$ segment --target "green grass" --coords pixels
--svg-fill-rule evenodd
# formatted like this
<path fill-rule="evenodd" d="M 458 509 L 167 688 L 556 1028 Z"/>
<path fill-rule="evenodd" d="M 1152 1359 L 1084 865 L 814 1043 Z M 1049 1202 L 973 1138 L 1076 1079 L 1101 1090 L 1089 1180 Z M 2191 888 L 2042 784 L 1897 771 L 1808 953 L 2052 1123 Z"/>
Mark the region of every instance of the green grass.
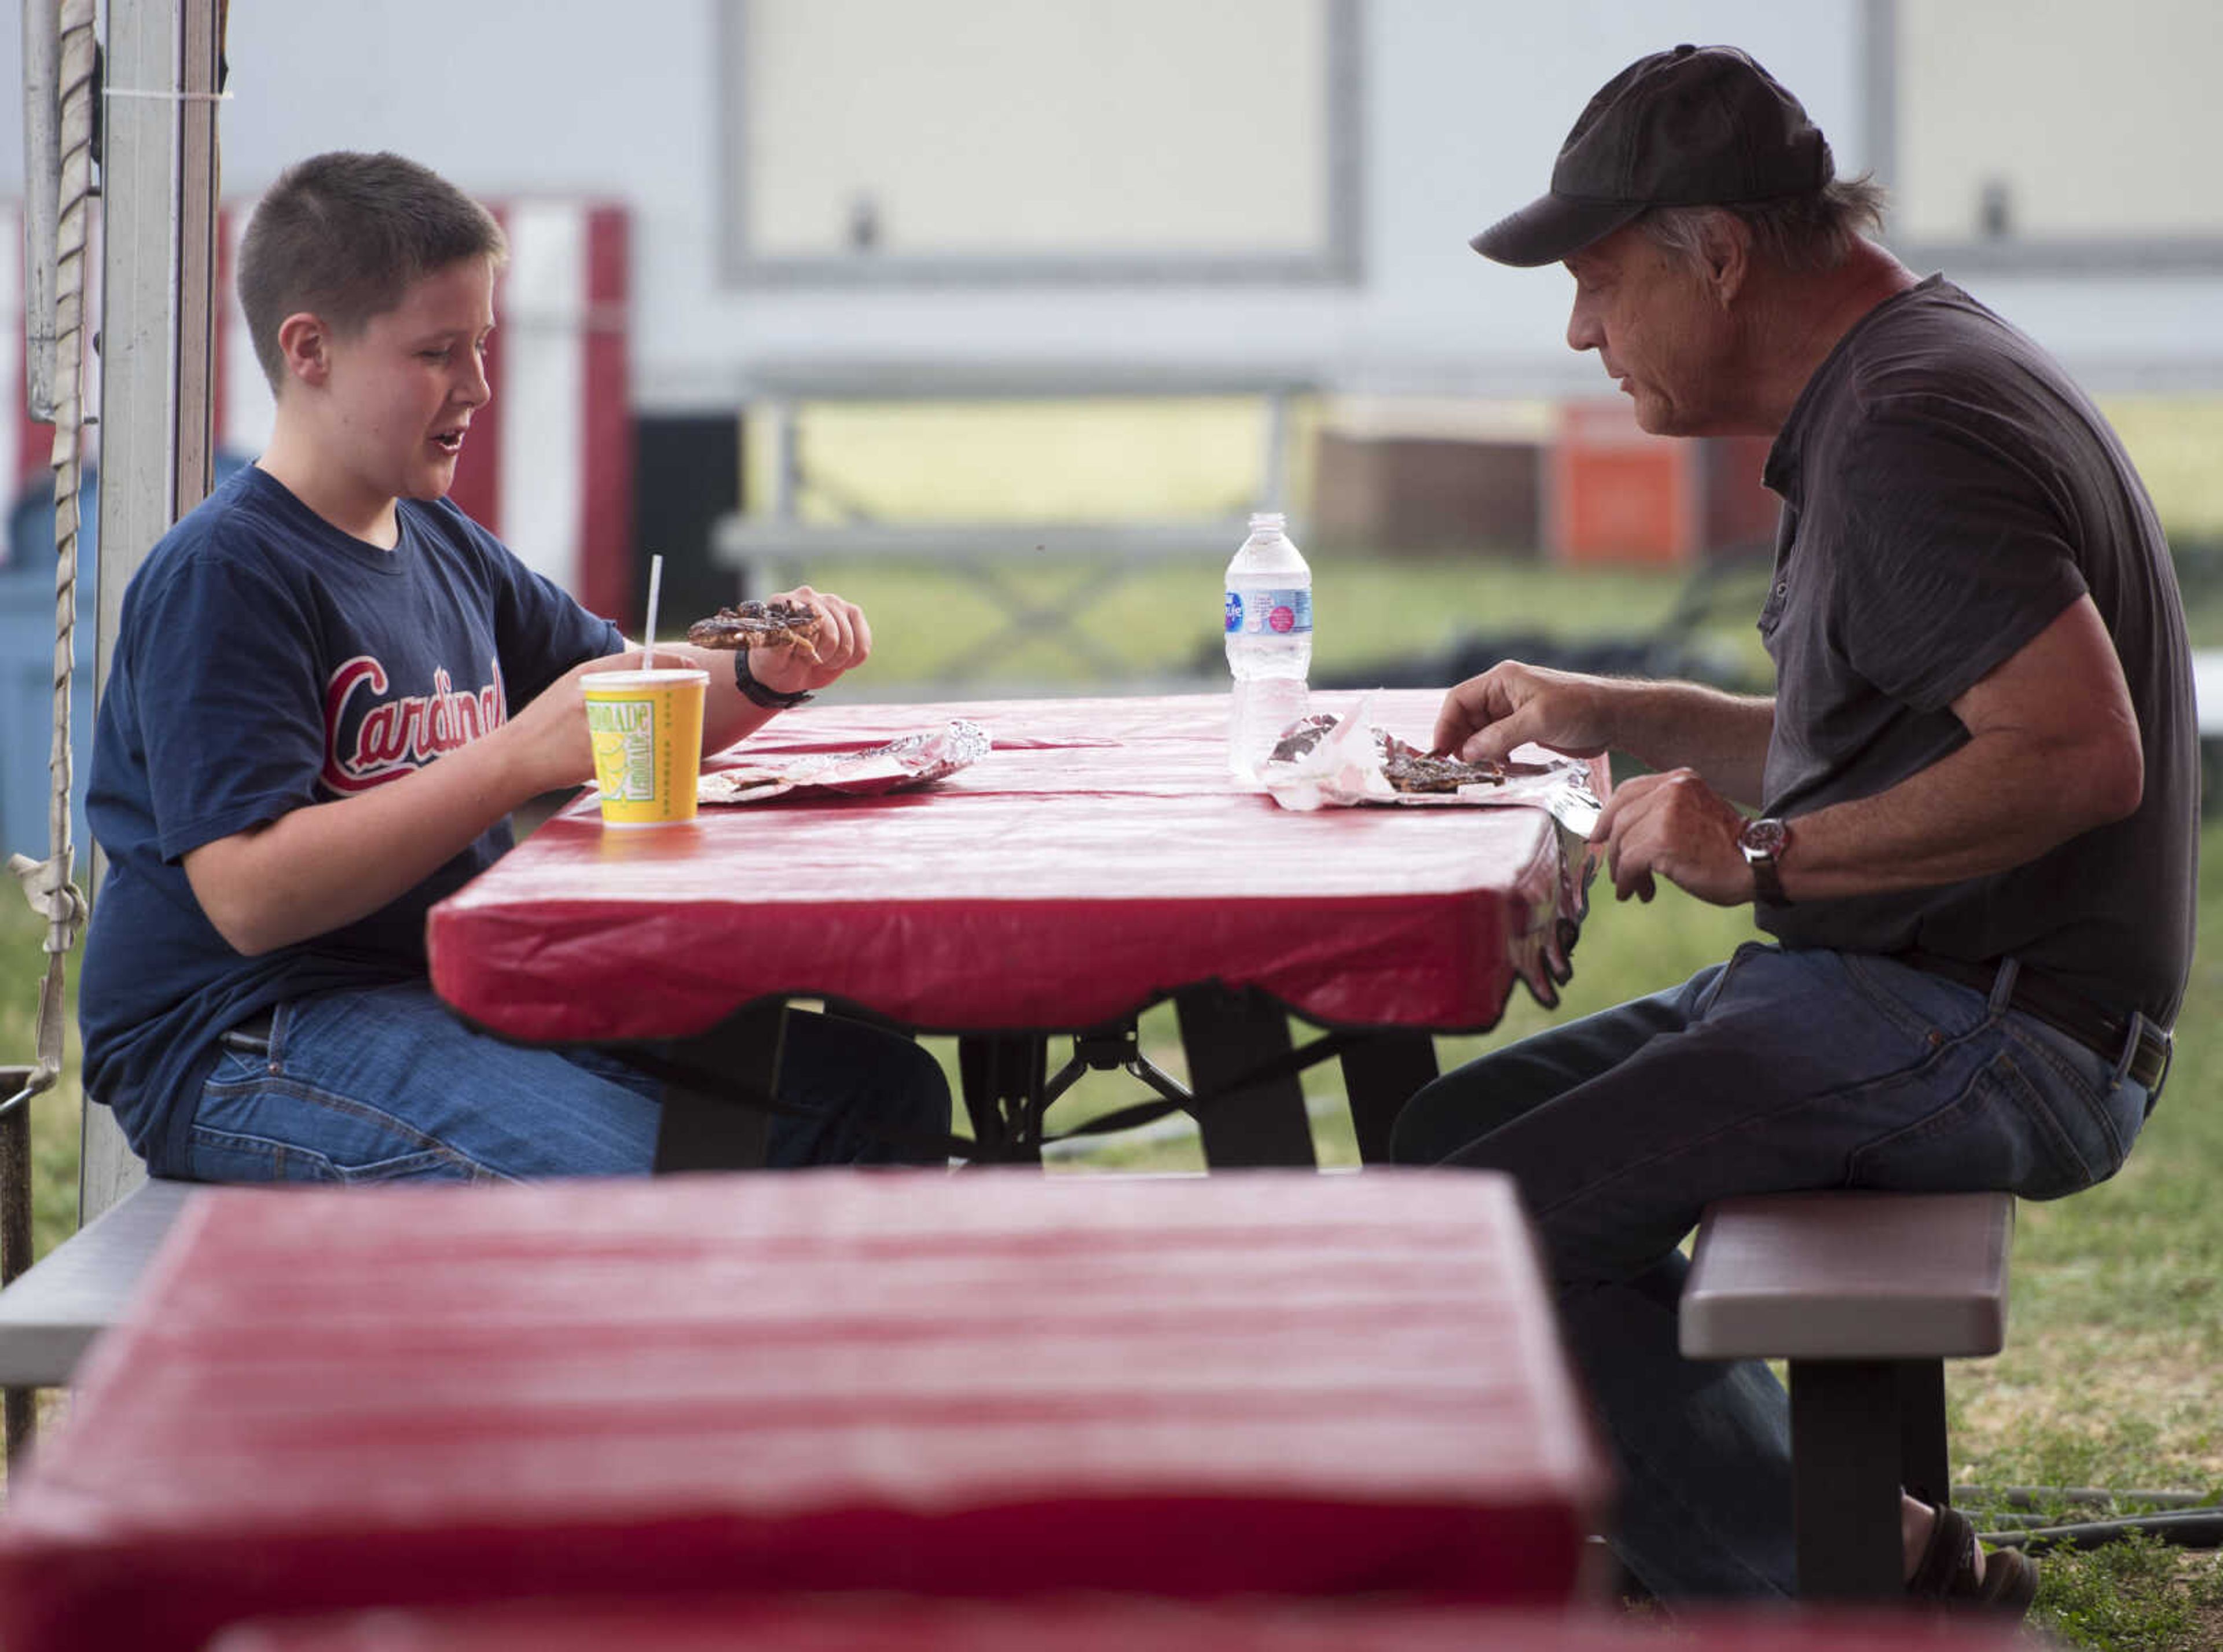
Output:
<path fill-rule="evenodd" d="M 1674 611 L 1686 581 L 1672 571 L 1577 571 L 1515 559 L 1382 561 L 1343 557 L 1314 568 L 1315 675 L 1429 656 L 1471 634 L 1550 636 L 1571 642 L 1649 635 Z M 1055 685 L 1093 687 L 1091 669 L 1047 626 L 1011 632 L 1008 611 L 983 585 L 921 562 L 834 560 L 801 573 L 810 583 L 860 603 L 873 625 L 874 656 L 853 679 L 858 692 L 915 694 L 920 682 L 948 676 L 974 695 Z M 998 570 L 1023 601 L 1072 608 L 1072 624 L 1138 680 L 1195 679 L 1200 688 L 1216 687 L 1224 676 L 1219 589 L 1225 558 L 1214 555 L 1110 576 L 1102 568 L 1047 558 Z M 1728 665 L 1764 680 L 1767 666 L 1750 618 L 1758 605 L 1730 606 L 1702 635 Z"/>
<path fill-rule="evenodd" d="M 1511 557 L 1391 559 L 1320 558 L 1313 568 L 1316 677 L 1434 656 L 1465 637 L 1530 638 L 1574 644 L 1653 636 L 1691 591 L 1691 576 L 1676 570 L 1579 569 Z M 832 560 L 799 573 L 815 585 L 860 602 L 874 626 L 874 655 L 852 680 L 857 693 L 916 698 L 928 682 L 946 681 L 965 695 L 1101 687 L 1095 671 L 1048 625 L 1013 627 L 1011 613 L 983 584 L 923 562 Z M 1067 609 L 1070 623 L 1134 678 L 1159 684 L 1193 678 L 1200 688 L 1218 687 L 1224 676 L 1219 624 L 1222 561 L 1216 552 L 1196 560 L 1147 566 L 1124 574 L 1050 557 L 998 569 L 1019 601 Z M 1748 567 L 1724 572 L 1712 608 L 1691 632 L 1691 648 L 1717 681 L 1765 684 L 1771 672 L 1754 622 L 1765 569 Z M 2223 648 L 2223 573 L 2203 562 L 2185 578 L 2188 618 L 2195 646 Z"/>
<path fill-rule="evenodd" d="M 2009 1346 L 1996 1360 L 1957 1363 L 1950 1374 L 1956 1481 L 1993 1488 L 2016 1485 L 2223 1492 L 2223 1204 L 2214 1195 L 2223 1176 L 2223 943 L 2212 940 L 2196 961 L 2167 1097 L 2121 1176 L 2073 1199 L 2023 1207 L 2016 1241 Z M 1676 575 L 1576 573 L 1517 562 L 1401 563 L 1342 559 L 1316 571 L 1321 669 L 1402 658 L 1438 647 L 1463 629 L 1596 638 L 1647 631 L 1674 609 L 1683 582 Z M 2215 1557 L 2143 1542 L 2047 1558 L 2038 1614 L 2066 1643 L 2124 1652 L 2183 1652 L 2223 1645 L 2223 1572 Z M 1752 933 L 1747 914 L 1710 908 L 1668 888 L 1650 906 L 1616 905 L 1605 890 L 1584 928 L 1562 1006 L 1548 1011 L 1518 992 L 1502 1026 L 1487 1037 L 1439 1040 L 1445 1067 L 1536 1027 L 1678 982 Z M 900 565 L 845 567 L 822 582 L 864 603 L 877 625 L 878 650 L 857 691 L 895 690 L 989 638 L 1001 623 L 995 605 L 947 576 Z M 1159 568 L 1105 591 L 1084 623 L 1140 679 L 1160 681 L 1192 670 L 1216 650 L 1217 565 Z M 36 1241 L 43 1251 L 74 1227 L 77 1090 L 74 1053 L 62 1087 L 35 1102 Z M 29 1058 L 41 930 L 21 903 L 0 902 L 0 1064 Z M 1200 1168 L 1194 1133 L 1179 1129 L 1108 1139 L 1057 1170 Z M 1054 646 L 982 658 L 968 694 L 1045 682 L 1104 688 Z M 1323 1163 L 1357 1161 L 1336 1067 L 1326 1063 L 1306 1077 Z M 1142 1098 L 1141 1088 L 1119 1075 L 1090 1075 L 1056 1109 L 1055 1128 Z M 2201 933 L 2223 937 L 2223 824 L 2204 832 Z M 2223 596 L 2207 582 L 2187 584 L 2196 641 L 2223 646 Z M 1185 1075 L 1169 1007 L 1143 1017 L 1144 1052 L 1178 1077 Z M 1724 612 L 1706 634 L 1729 651 L 1752 648 L 1748 612 Z M 1039 567 L 1018 574 L 1048 590 L 1080 570 Z"/>
<path fill-rule="evenodd" d="M 2157 1540 L 2137 1533 L 2088 1553 L 2052 1553 L 2044 1558 L 2036 1618 L 2064 1643 L 2117 1652 L 2210 1652 L 2223 1643 L 2223 1568 L 2212 1555 L 2201 1557 L 2173 1549 Z"/>

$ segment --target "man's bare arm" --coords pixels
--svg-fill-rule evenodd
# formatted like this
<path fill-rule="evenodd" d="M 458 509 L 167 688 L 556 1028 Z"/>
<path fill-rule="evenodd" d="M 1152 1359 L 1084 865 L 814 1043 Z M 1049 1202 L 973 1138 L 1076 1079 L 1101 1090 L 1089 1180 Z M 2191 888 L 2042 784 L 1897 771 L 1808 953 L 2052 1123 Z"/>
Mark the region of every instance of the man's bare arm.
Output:
<path fill-rule="evenodd" d="M 1779 873 L 1793 902 L 1931 886 L 1992 873 L 2027 863 L 2081 832 L 2132 813 L 2143 794 L 2143 757 L 2135 712 L 2105 624 L 2086 597 L 1953 703 L 1971 738 L 1966 745 L 1887 791 L 1798 816 Z M 1620 895 L 1650 898 L 1655 873 L 1716 904 L 1735 905 L 1754 898 L 1753 877 L 1736 844 L 1743 818 L 1693 771 L 1678 769 L 1638 777 L 1615 790 L 1595 832 Z"/>
<path fill-rule="evenodd" d="M 1504 758 L 1515 746 L 1531 741 L 1573 756 L 1593 756 L 1609 750 L 1625 751 L 1653 769 L 1689 769 L 1722 795 L 1754 806 L 1760 802 L 1766 755 L 1773 725 L 1773 701 L 1771 698 L 1735 695 L 1696 684 L 1594 677 L 1508 662 L 1456 687 L 1447 696 L 1437 725 L 1434 746 L 1471 761 Z"/>
<path fill-rule="evenodd" d="M 1797 821 L 1795 845 L 1781 868 L 1786 891 L 1794 901 L 1927 886 L 1997 872 L 2029 862 L 2076 835 L 2134 813 L 2143 795 L 2144 764 L 2139 727 L 2119 659 L 2100 615 L 2087 596 L 1953 703 L 1953 710 L 1971 733 L 1968 744 L 1886 792 L 1817 812 Z"/>

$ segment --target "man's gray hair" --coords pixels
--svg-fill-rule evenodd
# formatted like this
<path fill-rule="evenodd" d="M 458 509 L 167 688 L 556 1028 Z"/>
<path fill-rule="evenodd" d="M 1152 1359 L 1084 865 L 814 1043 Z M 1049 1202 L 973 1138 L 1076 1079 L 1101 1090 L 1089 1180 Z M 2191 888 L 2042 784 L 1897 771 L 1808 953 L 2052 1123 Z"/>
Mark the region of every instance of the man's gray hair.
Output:
<path fill-rule="evenodd" d="M 1880 230 L 1886 198 L 1885 190 L 1867 173 L 1855 179 L 1834 180 L 1816 193 L 1751 204 L 1652 208 L 1637 222 L 1642 231 L 1659 246 L 1697 266 L 1703 261 L 1705 230 L 1712 213 L 1729 213 L 1748 226 L 1755 249 L 1788 270 L 1801 273 L 1829 270 L 1843 262 L 1862 235 Z"/>

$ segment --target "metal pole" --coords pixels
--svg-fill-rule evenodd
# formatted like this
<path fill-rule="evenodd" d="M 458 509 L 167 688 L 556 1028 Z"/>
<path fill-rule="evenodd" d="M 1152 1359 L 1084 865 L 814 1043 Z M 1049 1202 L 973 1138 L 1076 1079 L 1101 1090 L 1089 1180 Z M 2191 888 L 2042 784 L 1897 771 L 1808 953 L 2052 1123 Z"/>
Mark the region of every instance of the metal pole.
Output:
<path fill-rule="evenodd" d="M 26 327 L 25 371 L 28 412 L 33 419 L 48 423 L 54 418 L 56 223 L 60 182 L 59 33 L 56 0 L 24 0 L 22 22 L 24 148 L 24 286 Z"/>
<path fill-rule="evenodd" d="M 0 1287 L 10 1283 L 31 1264 L 32 1217 L 29 1197 L 31 1148 L 28 1106 L 31 1069 L 0 1066 L 0 1103 L 16 1102 L 0 1112 Z M 0 1391 L 0 1419 L 3 1419 L 6 1460 L 12 1470 L 34 1436 L 36 1393 L 30 1389 L 9 1388 Z"/>
<path fill-rule="evenodd" d="M 175 392 L 175 454 L 172 521 L 182 517 L 206 498 L 213 485 L 215 291 L 220 166 L 217 126 L 224 0 L 182 0 L 179 82 L 188 100 L 180 105 L 179 123 L 177 327 Z"/>
<path fill-rule="evenodd" d="M 224 18 L 221 0 L 109 0 L 106 85 L 122 94 L 108 98 L 104 110 L 104 302 L 101 348 L 103 450 L 98 592 L 98 678 L 104 687 L 126 583 L 158 538 L 208 490 L 212 457 L 211 342 L 217 158 L 216 102 Z M 144 1177 L 109 1112 L 87 1097 L 80 1178 L 82 1219 L 91 1220 Z"/>

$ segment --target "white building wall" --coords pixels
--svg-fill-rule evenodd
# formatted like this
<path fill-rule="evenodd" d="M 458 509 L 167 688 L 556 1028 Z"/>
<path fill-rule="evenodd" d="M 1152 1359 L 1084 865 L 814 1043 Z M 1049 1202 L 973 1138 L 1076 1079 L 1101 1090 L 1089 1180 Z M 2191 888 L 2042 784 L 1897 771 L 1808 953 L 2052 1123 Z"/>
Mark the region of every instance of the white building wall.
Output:
<path fill-rule="evenodd" d="M 1365 0 L 1364 279 L 1358 286 L 1094 286 L 734 291 L 721 281 L 720 0 L 296 0 L 233 8 L 223 136 L 227 195 L 251 196 L 288 160 L 331 147 L 395 148 L 482 195 L 607 193 L 633 208 L 633 399 L 646 411 L 707 411 L 732 405 L 753 361 L 803 357 L 1054 358 L 1313 366 L 1358 389 L 1534 395 L 1596 389 L 1596 367 L 1561 346 L 1567 282 L 1558 271 L 1501 271 L 1468 251 L 1464 237 L 1541 189 L 1559 140 L 1591 91 L 1634 55 L 1684 39 L 1744 43 L 1804 99 L 1848 171 L 1864 166 L 1875 147 L 1862 129 L 1862 0 Z M 2153 382 L 2223 384 L 2223 279 L 1986 276 L 1969 280 L 1984 298 L 2037 334 L 2100 389 Z M 11 108 L 0 121 L 0 167 L 20 175 L 21 121 Z M 0 85 L 20 87 L 16 30 L 0 30 Z"/>

